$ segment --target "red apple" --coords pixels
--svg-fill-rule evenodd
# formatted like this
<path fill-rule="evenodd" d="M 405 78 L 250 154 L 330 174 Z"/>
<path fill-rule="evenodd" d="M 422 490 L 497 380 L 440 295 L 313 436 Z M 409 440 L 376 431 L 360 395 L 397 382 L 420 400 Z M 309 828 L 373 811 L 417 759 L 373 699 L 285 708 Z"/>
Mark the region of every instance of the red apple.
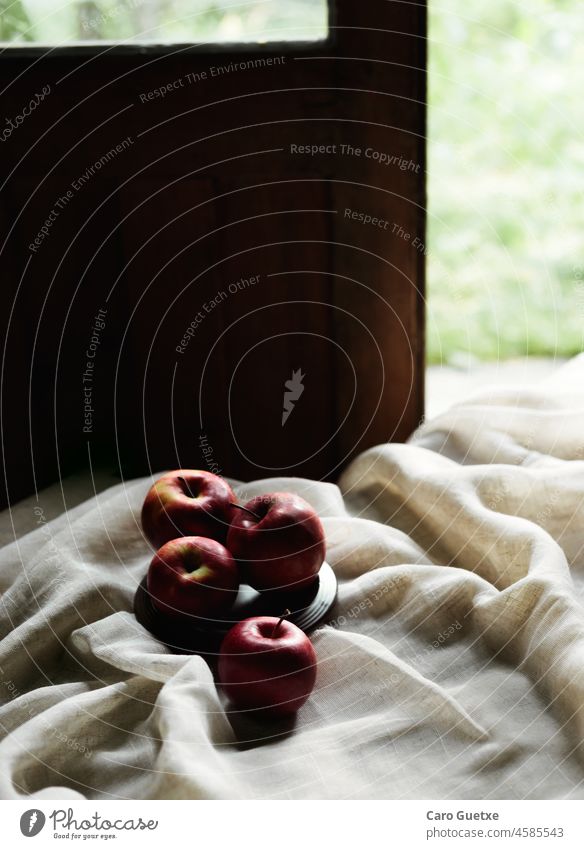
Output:
<path fill-rule="evenodd" d="M 181 470 L 165 473 L 150 489 L 143 504 L 141 520 L 144 533 L 155 549 L 167 542 L 181 536 L 204 536 L 224 542 L 233 512 L 231 505 L 236 499 L 231 487 L 220 477 L 209 472 L 198 470 Z"/>
<path fill-rule="evenodd" d="M 238 570 L 233 558 L 229 551 L 217 541 L 197 536 L 176 538 L 162 546 L 152 559 L 147 576 L 147 588 L 155 607 L 164 614 L 176 617 L 187 615 L 205 618 L 219 617 L 229 610 L 235 599 L 239 585 Z"/>
<path fill-rule="evenodd" d="M 286 716 L 295 713 L 305 702 L 313 689 L 316 677 L 316 655 L 311 642 L 303 631 L 283 618 L 261 616 L 246 619 L 232 627 L 225 637 L 221 646 L 218 667 L 219 679 L 225 692 L 235 707 L 241 710 L 262 711 L 263 715 L 274 717 Z"/>
<path fill-rule="evenodd" d="M 315 511 L 303 498 L 291 493 L 278 492 L 255 497 L 239 510 L 235 510 L 227 538 L 227 546 L 237 561 L 246 582 L 259 591 L 282 590 L 299 590 L 310 586 L 315 580 L 325 557 L 325 537 L 323 527 Z"/>

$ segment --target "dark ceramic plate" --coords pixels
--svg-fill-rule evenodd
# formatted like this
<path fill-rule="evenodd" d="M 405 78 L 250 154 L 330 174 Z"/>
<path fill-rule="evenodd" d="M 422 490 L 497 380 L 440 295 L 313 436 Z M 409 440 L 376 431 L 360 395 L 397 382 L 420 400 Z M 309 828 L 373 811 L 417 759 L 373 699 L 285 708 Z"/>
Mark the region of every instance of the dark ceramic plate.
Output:
<path fill-rule="evenodd" d="M 158 639 L 177 653 L 190 653 L 217 654 L 225 633 L 236 623 L 251 616 L 281 616 L 286 608 L 291 612 L 286 618 L 306 632 L 312 630 L 326 615 L 335 601 L 337 589 L 336 577 L 330 565 L 324 562 L 317 579 L 309 589 L 298 592 L 265 592 L 260 594 L 247 585 L 241 585 L 234 605 L 225 619 L 206 619 L 187 616 L 180 618 L 164 616 L 155 609 L 147 589 L 145 576 L 138 587 L 134 600 L 134 610 L 137 620 Z"/>

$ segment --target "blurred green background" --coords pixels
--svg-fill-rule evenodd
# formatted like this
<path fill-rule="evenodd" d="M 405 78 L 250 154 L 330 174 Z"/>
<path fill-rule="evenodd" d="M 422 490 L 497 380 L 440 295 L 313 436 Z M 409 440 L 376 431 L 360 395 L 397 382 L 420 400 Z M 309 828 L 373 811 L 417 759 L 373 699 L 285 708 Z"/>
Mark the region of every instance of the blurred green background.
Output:
<path fill-rule="evenodd" d="M 582 199 L 584 164 L 584 9 L 581 0 L 530 0 L 524 4 L 507 0 L 447 0 L 447 5 L 430 0 L 429 67 L 428 361 L 451 362 L 463 351 L 479 359 L 501 359 L 524 355 L 569 356 L 582 350 L 584 321 L 584 206 Z"/>
<path fill-rule="evenodd" d="M 167 42 L 308 39 L 325 37 L 327 30 L 327 0 L 231 0 L 71 0 L 0 0 L 0 42 L 35 41 L 58 44 L 83 40 L 151 40 Z"/>

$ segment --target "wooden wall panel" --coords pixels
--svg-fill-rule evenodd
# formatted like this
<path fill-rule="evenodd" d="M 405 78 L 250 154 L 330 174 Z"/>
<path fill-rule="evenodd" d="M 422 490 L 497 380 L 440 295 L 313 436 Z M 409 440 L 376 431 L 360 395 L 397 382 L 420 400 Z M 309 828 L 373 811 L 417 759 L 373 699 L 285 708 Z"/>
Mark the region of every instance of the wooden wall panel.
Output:
<path fill-rule="evenodd" d="M 333 479 L 356 452 L 383 440 L 407 438 L 423 415 L 425 200 L 425 5 L 402 2 L 336 0 L 332 37 L 323 45 L 264 45 L 228 51 L 71 54 L 17 58 L 8 51 L 0 57 L 6 85 L 0 99 L 4 114 L 16 115 L 34 92 L 50 85 L 50 95 L 3 145 L 0 209 L 5 233 L 15 224 L 1 248 L 5 284 L 5 314 L 10 312 L 22 270 L 28 265 L 7 339 L 2 420 L 6 435 L 6 459 L 12 500 L 34 488 L 28 433 L 32 430 L 38 486 L 87 461 L 88 447 L 95 462 L 115 465 L 124 477 L 176 465 L 213 465 L 225 475 L 244 479 L 281 472 Z M 95 410 L 90 434 L 84 431 L 82 375 L 87 341 L 98 309 L 107 311 L 92 388 Z M 90 176 L 64 207 L 38 252 L 28 246 L 59 198 L 88 171 Z M 284 384 L 297 368 L 305 375 L 303 393 L 283 428 L 281 421 Z M 186 329 L 209 300 L 226 290 L 228 295 L 205 317 L 182 354 L 175 351 Z M 231 296 L 228 285 L 253 275 L 261 282 Z M 213 76 L 210 69 L 243 62 L 243 69 Z M 30 330 L 40 325 L 33 359 Z M 201 431 L 212 448 L 211 456 L 200 441 Z"/>

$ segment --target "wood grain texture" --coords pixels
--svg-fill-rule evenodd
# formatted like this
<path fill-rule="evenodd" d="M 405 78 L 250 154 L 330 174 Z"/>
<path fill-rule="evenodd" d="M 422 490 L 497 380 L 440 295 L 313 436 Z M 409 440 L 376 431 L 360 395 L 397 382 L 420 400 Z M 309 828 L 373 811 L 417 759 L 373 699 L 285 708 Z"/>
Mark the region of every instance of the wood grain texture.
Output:
<path fill-rule="evenodd" d="M 286 473 L 333 480 L 356 452 L 384 440 L 405 440 L 423 415 L 425 208 L 425 5 L 377 0 L 364 4 L 337 0 L 331 37 L 326 45 L 194 53 L 0 58 L 6 87 L 0 99 L 6 115 L 17 115 L 34 92 L 49 84 L 52 92 L 2 146 L 4 185 L 0 193 L 6 314 L 15 306 L 6 341 L 2 414 L 9 497 L 12 501 L 86 463 L 88 454 L 129 476 L 179 465 L 209 467 L 235 479 Z M 83 376 L 93 319 L 99 308 L 107 311 L 91 385 L 94 410 L 91 433 L 84 432 Z M 284 427 L 281 423 L 285 383 L 298 368 L 304 376 L 304 389 Z M 52 212 L 57 212 L 35 251 L 29 248 Z M 182 351 L 176 351 L 192 323 L 197 324 Z M 258 281 L 230 292 L 229 287 L 252 277 Z M 164 97 L 149 94 L 170 85 Z"/>

